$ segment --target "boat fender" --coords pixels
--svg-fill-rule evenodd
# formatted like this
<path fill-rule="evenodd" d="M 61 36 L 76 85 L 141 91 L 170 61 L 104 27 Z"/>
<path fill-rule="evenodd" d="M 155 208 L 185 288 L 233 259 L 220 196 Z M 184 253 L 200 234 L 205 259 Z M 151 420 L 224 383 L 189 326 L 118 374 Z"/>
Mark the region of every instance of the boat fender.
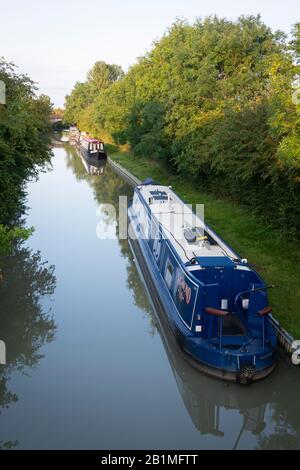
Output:
<path fill-rule="evenodd" d="M 291 359 L 293 364 L 295 365 L 299 365 L 300 363 L 300 340 L 294 340 L 291 347 L 292 350 L 292 354 Z"/>
<path fill-rule="evenodd" d="M 247 385 L 252 383 L 255 373 L 255 366 L 249 363 L 243 363 L 245 364 L 241 364 L 240 369 L 238 373 L 236 378 L 238 383 Z"/>

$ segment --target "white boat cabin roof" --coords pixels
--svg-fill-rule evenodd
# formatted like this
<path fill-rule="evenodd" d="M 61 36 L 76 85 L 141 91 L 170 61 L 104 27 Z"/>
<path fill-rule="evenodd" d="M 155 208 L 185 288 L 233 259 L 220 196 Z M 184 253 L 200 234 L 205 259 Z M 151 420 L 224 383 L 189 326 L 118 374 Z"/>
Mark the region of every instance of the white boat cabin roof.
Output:
<path fill-rule="evenodd" d="M 147 204 L 153 216 L 153 219 L 160 222 L 163 229 L 164 233 L 183 262 L 185 263 L 194 258 L 198 259 L 197 267 L 201 266 L 201 259 L 203 256 L 203 265 L 216 265 L 220 266 L 227 265 L 229 260 L 239 260 L 238 255 L 220 238 L 205 224 L 203 210 L 204 206 L 201 204 L 202 213 L 196 215 L 193 211 L 191 206 L 184 203 L 175 193 L 171 187 L 152 184 L 145 184 L 137 187 Z M 150 229 L 144 226 L 144 232 Z M 197 206 L 197 212 L 201 207 Z M 215 264 L 213 258 L 217 260 Z M 133 203 L 135 206 L 135 198 Z"/>

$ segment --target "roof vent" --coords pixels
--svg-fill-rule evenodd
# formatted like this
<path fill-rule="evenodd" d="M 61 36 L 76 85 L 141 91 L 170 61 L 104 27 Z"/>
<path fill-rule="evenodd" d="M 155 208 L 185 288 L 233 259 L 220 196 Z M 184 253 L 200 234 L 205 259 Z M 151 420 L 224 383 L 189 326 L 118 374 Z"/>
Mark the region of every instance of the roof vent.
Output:
<path fill-rule="evenodd" d="M 152 196 L 154 200 L 161 201 L 166 201 L 168 200 L 168 196 L 166 192 L 165 191 L 155 190 L 154 191 L 150 191 L 150 193 Z"/>
<path fill-rule="evenodd" d="M 184 236 L 188 243 L 196 243 L 197 241 L 197 237 L 201 236 L 200 231 L 195 227 L 193 228 L 188 228 L 184 229 L 183 234 L 184 232 Z"/>
<path fill-rule="evenodd" d="M 195 244 L 199 242 L 205 242 L 210 244 L 211 245 L 217 245 L 217 243 L 215 239 L 205 230 L 201 227 L 189 227 L 184 229 L 183 233 L 185 238 L 187 242 L 191 244 Z"/>

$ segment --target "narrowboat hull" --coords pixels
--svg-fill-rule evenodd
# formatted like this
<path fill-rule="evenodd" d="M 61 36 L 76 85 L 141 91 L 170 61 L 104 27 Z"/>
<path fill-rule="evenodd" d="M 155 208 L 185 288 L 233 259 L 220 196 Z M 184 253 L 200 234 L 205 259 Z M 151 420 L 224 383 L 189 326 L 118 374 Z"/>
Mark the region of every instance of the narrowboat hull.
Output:
<path fill-rule="evenodd" d="M 80 152 L 84 158 L 88 160 L 88 161 L 97 160 L 106 160 L 107 158 L 106 152 L 104 151 L 97 151 L 97 153 L 92 153 L 85 148 L 81 145 L 79 147 Z"/>
<path fill-rule="evenodd" d="M 166 286 L 165 281 L 155 261 L 150 248 L 146 240 L 140 236 L 138 224 L 134 212 L 130 206 L 128 212 L 130 226 L 134 233 L 134 237 L 129 237 L 129 242 L 140 272 L 151 296 L 159 320 L 165 329 L 169 330 L 185 359 L 196 369 L 212 377 L 231 382 L 246 384 L 265 378 L 275 369 L 275 350 L 271 351 L 267 348 L 258 353 L 254 353 L 249 347 L 249 354 L 243 354 L 241 364 L 238 352 L 228 350 L 224 355 L 224 349 L 218 351 L 217 347 L 207 343 L 199 338 L 194 336 L 190 329 L 186 327 L 178 316 L 178 312 L 174 303 Z M 247 368 L 248 365 L 251 365 L 249 374 Z"/>

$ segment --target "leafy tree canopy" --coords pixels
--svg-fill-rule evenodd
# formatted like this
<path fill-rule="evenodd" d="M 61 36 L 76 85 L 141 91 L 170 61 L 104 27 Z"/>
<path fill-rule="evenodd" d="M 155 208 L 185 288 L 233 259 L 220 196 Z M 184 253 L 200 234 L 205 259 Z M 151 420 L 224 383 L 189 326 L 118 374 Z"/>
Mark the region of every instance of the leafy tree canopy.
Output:
<path fill-rule="evenodd" d="M 7 62 L 1 57 L 0 62 L 0 80 L 5 83 L 6 95 L 6 104 L 0 104 L 0 192 L 1 196 L 0 203 L 0 255 L 8 251 L 12 240 L 16 238 L 23 238 L 29 233 L 22 229 L 18 228 L 18 220 L 23 208 L 24 184 L 28 179 L 36 176 L 39 169 L 49 161 L 51 153 L 49 145 L 48 132 L 50 128 L 50 123 L 49 119 L 52 107 L 50 100 L 46 95 L 37 96 L 35 85 L 28 76 L 18 73 L 15 65 Z"/>
<path fill-rule="evenodd" d="M 102 66 L 96 63 L 83 86 L 91 88 L 91 82 L 98 83 L 90 97 L 90 101 L 72 119 L 79 123 L 81 128 L 120 144 L 127 144 L 136 156 L 168 160 L 183 176 L 192 178 L 200 184 L 235 198 L 251 207 L 270 222 L 288 228 L 290 235 L 296 235 L 300 228 L 300 91 L 295 99 L 296 88 L 299 84 L 300 36 L 299 23 L 294 26 L 291 42 L 281 31 L 274 32 L 257 16 L 242 16 L 235 22 L 213 16 L 198 20 L 192 24 L 181 20 L 172 25 L 163 37 L 154 43 L 153 48 L 136 62 L 123 77 L 121 73 L 116 80 L 97 82 L 93 77 Z M 83 96 L 77 98 L 76 85 L 70 96 L 79 103 Z M 66 100 L 66 111 L 72 108 Z"/>

